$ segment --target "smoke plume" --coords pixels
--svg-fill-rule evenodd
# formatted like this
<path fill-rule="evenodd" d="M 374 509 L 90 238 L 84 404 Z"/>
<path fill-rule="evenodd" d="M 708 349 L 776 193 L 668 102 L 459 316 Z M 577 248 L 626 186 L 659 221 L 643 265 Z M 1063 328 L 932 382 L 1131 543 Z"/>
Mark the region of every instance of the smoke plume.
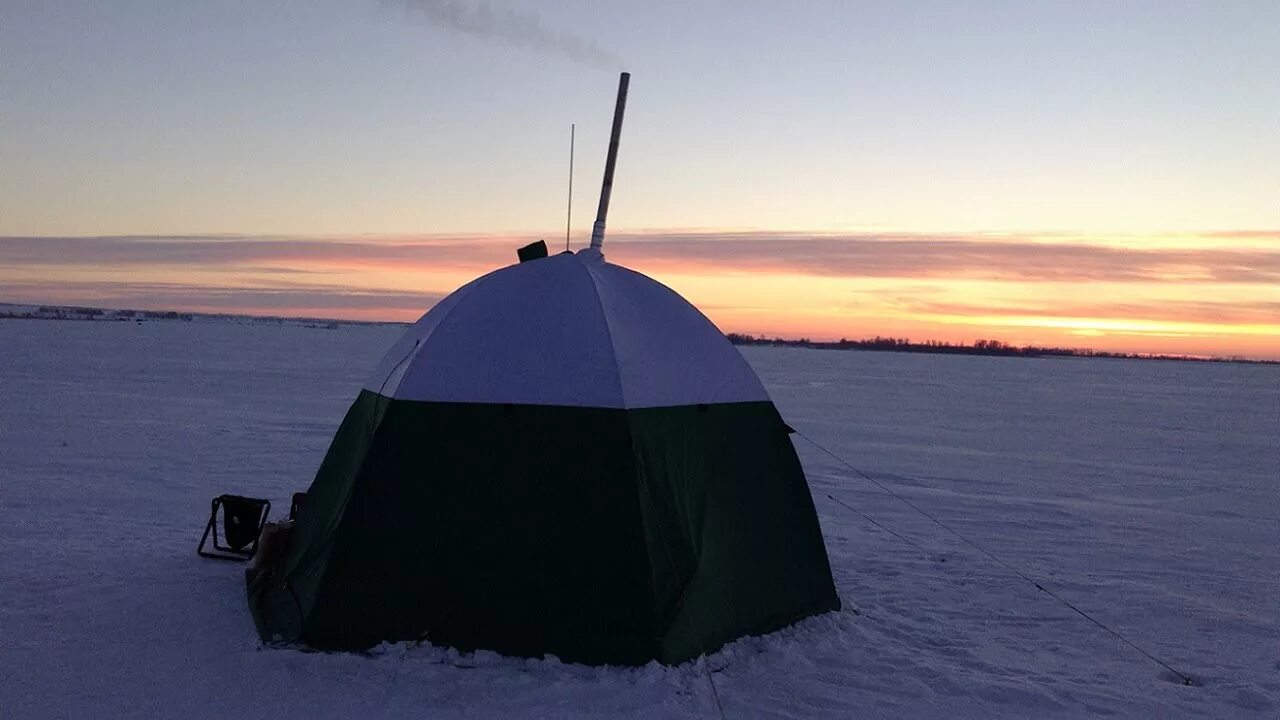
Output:
<path fill-rule="evenodd" d="M 546 26 L 536 13 L 507 7 L 495 7 L 485 0 L 401 0 L 410 16 L 453 31 L 480 38 L 498 40 L 539 52 L 557 55 L 576 62 L 597 67 L 616 69 L 622 64 L 618 56 L 592 41 L 575 34 Z"/>

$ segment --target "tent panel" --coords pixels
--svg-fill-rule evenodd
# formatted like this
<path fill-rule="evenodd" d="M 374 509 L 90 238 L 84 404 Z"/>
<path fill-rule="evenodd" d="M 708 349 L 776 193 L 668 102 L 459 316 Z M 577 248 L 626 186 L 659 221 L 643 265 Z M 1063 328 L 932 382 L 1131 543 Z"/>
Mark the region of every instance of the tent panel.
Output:
<path fill-rule="evenodd" d="M 625 408 L 642 408 L 764 401 L 769 401 L 767 393 L 749 364 L 716 326 L 696 308 L 674 291 L 644 275 L 621 266 L 600 262 L 586 265 L 596 286 L 606 316 L 623 389 Z"/>
<path fill-rule="evenodd" d="M 411 326 L 405 332 L 384 355 L 366 381 L 365 389 L 390 397 L 394 396 L 408 368 L 415 363 L 415 357 L 427 340 L 461 300 L 469 295 L 476 287 L 492 276 L 491 272 L 460 287 L 438 302 Z"/>
<path fill-rule="evenodd" d="M 517 656 L 557 655 L 567 660 L 592 663 L 642 663 L 654 657 L 658 632 L 652 620 L 648 569 L 624 414 L 616 411 L 538 406 L 475 405 L 392 401 L 353 487 L 306 618 L 303 639 L 315 647 L 366 647 L 388 639 L 426 639 L 465 650 L 485 648 Z"/>
<path fill-rule="evenodd" d="M 744 635 L 767 633 L 807 616 L 840 608 L 806 478 L 784 426 L 772 403 L 738 403 L 734 404 L 633 410 L 629 414 L 651 563 L 662 580 L 655 585 L 659 622 L 666 628 L 659 657 L 665 663 L 681 663 Z"/>

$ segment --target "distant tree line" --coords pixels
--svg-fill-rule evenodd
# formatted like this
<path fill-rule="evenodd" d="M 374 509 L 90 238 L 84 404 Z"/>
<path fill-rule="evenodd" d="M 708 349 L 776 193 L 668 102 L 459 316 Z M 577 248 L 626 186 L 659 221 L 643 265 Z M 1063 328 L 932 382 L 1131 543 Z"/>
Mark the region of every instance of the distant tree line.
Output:
<path fill-rule="evenodd" d="M 233 322 L 255 322 L 299 324 L 311 328 L 333 329 L 347 325 L 382 325 L 391 326 L 406 325 L 407 323 L 395 321 L 372 321 L 295 317 L 222 314 L 158 310 L 108 309 L 74 306 L 57 306 L 51 305 L 31 306 L 0 303 L 0 319 L 56 320 L 107 321 L 177 321 L 190 322 L 198 320 L 209 320 Z"/>
<path fill-rule="evenodd" d="M 900 338 L 876 336 L 871 338 L 854 340 L 843 338 L 837 341 L 817 341 L 806 338 L 786 339 L 779 337 L 771 338 L 740 333 L 728 333 L 727 337 L 733 344 L 747 346 L 757 345 L 798 347 L 816 349 L 886 351 L 895 352 L 1023 357 L 1070 357 L 1160 360 L 1185 360 L 1215 362 L 1236 362 L 1266 364 L 1280 364 L 1278 361 L 1249 359 L 1240 357 L 1207 357 L 1098 351 L 1089 349 L 1046 347 L 1030 345 L 1016 346 L 996 339 L 978 339 L 973 344 L 955 343 L 932 340 L 913 342 L 907 338 Z"/>
<path fill-rule="evenodd" d="M 107 310 L 99 308 L 72 306 L 55 306 L 43 305 L 32 310 L 16 311 L 0 307 L 0 317 L 20 319 L 94 320 L 123 320 L 136 319 L 192 321 L 197 314 L 184 312 L 168 311 Z"/>

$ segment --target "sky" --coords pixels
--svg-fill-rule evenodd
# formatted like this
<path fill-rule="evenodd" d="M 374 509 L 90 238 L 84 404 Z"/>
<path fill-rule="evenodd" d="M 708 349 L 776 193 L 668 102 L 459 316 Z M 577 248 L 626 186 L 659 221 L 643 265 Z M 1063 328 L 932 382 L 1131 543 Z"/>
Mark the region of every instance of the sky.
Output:
<path fill-rule="evenodd" d="M 821 338 L 885 336 L 972 342 L 976 338 L 1113 350 L 1280 357 L 1280 2 L 704 2 L 335 0 L 195 3 L 2 0 L 0 4 L 0 301 L 407 320 L 470 278 L 514 261 L 514 247 L 540 237 L 563 243 L 570 122 L 577 136 L 571 244 L 585 245 L 594 216 L 618 70 L 633 73 L 605 255 L 675 287 L 727 331 Z"/>

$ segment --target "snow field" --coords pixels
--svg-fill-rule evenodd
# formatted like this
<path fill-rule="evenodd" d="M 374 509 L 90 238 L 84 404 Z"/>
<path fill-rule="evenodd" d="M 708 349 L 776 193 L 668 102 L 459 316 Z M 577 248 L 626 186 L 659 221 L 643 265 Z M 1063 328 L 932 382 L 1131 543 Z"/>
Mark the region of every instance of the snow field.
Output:
<path fill-rule="evenodd" d="M 706 661 L 729 717 L 1276 717 L 1280 705 L 1280 367 L 1067 359 L 1041 360 L 749 348 L 745 352 L 791 425 L 1198 681 L 1184 688 L 1169 674 L 798 438 L 845 610 L 732 644 Z M 316 717 L 713 717 L 716 713 L 702 665 L 598 668 L 399 644 L 361 655 L 260 648 L 245 603 L 241 564 L 201 560 L 194 552 L 212 497 L 223 492 L 269 497 L 280 518 L 293 491 L 306 488 L 346 407 L 399 328 L 347 326 L 332 329 L 232 323 L 87 323 L 0 319 L 0 718 L 278 715 Z M 832 495 L 917 544 L 903 542 L 827 498 Z"/>

